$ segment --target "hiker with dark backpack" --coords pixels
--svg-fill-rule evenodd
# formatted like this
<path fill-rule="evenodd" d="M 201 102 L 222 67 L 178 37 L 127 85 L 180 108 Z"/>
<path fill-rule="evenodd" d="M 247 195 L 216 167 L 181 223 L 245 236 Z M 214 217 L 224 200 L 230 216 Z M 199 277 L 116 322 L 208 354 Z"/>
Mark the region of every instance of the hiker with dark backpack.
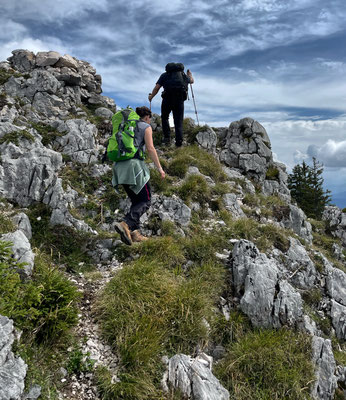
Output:
<path fill-rule="evenodd" d="M 162 96 L 161 112 L 163 135 L 163 145 L 170 145 L 170 135 L 169 116 L 170 112 L 173 112 L 173 116 L 176 136 L 175 141 L 177 147 L 181 147 L 183 140 L 183 129 L 184 107 L 184 102 L 187 98 L 188 90 L 188 85 L 195 82 L 189 69 L 185 75 L 184 71 L 184 65 L 180 63 L 168 63 L 165 68 L 166 72 L 160 76 L 154 88 L 148 97 L 150 102 L 159 91 L 162 86 L 164 89 Z"/>
<path fill-rule="evenodd" d="M 162 178 L 165 178 L 165 173 L 162 168 L 155 148 L 153 144 L 152 131 L 150 124 L 152 114 L 149 108 L 144 106 L 136 108 L 136 112 L 129 108 L 118 112 L 112 116 L 113 130 L 113 134 L 109 141 L 107 148 L 107 158 L 114 161 L 113 170 L 112 184 L 115 188 L 119 185 L 123 186 L 131 202 L 131 207 L 129 212 L 125 216 L 123 221 L 115 224 L 115 229 L 120 235 L 122 240 L 125 244 L 130 245 L 134 242 L 142 242 L 148 238 L 140 234 L 139 230 L 140 222 L 140 217 L 149 209 L 151 202 L 151 191 L 149 183 L 150 173 L 148 168 L 144 160 L 144 152 L 147 151 L 151 159 L 154 163 Z"/>

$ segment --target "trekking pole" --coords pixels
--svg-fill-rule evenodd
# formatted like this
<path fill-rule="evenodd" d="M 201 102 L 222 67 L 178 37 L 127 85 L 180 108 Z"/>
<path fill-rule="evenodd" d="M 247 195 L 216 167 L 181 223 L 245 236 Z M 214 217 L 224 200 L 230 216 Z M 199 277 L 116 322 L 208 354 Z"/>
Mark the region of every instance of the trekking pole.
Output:
<path fill-rule="evenodd" d="M 195 100 L 194 94 L 192 86 L 192 84 L 190 84 L 191 92 L 194 106 L 195 110 L 196 117 L 198 126 L 199 126 L 199 122 L 197 110 Z"/>
<path fill-rule="evenodd" d="M 149 101 L 150 103 L 150 112 L 151 110 L 151 100 Z M 151 93 L 148 94 L 151 95 Z"/>

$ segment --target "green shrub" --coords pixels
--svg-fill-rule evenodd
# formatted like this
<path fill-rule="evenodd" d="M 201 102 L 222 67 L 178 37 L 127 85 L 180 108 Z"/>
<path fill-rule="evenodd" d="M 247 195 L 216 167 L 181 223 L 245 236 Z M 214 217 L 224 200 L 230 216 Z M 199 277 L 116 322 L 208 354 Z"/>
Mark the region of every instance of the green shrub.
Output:
<path fill-rule="evenodd" d="M 160 174 L 159 173 L 156 169 L 150 169 L 150 184 L 155 192 L 158 192 L 165 195 L 170 196 L 171 196 L 174 191 L 173 186 L 172 186 L 174 182 L 173 178 L 167 175 L 166 175 L 165 179 L 162 179 Z"/>
<path fill-rule="evenodd" d="M 46 146 L 54 141 L 57 137 L 61 137 L 67 134 L 67 132 L 60 132 L 55 128 L 49 125 L 42 123 L 37 123 L 31 122 L 31 126 L 42 136 L 42 143 L 45 147 Z"/>
<path fill-rule="evenodd" d="M 70 375 L 75 374 L 84 373 L 92 371 L 94 367 L 94 365 L 96 361 L 91 359 L 90 357 L 90 353 L 89 352 L 85 354 L 82 351 L 77 345 L 69 354 L 68 360 L 66 365 L 66 369 L 67 371 Z"/>
<path fill-rule="evenodd" d="M 269 166 L 266 173 L 266 179 L 269 180 L 279 180 L 279 172 L 278 168 L 277 168 L 273 166 Z"/>
<path fill-rule="evenodd" d="M 251 323 L 245 315 L 238 311 L 232 311 L 228 320 L 227 321 L 223 314 L 219 313 L 213 321 L 211 328 L 212 332 L 211 337 L 214 343 L 218 345 L 226 346 L 233 342 L 241 340 L 244 335 L 251 330 Z"/>
<path fill-rule="evenodd" d="M 9 133 L 6 134 L 0 138 L 0 144 L 7 143 L 7 144 L 11 142 L 18 146 L 20 142 L 20 140 L 25 139 L 34 142 L 34 136 L 30 134 L 27 130 L 18 130 L 20 131 L 16 131 Z"/>
<path fill-rule="evenodd" d="M 202 204 L 207 203 L 210 198 L 210 190 L 208 185 L 206 181 L 203 176 L 197 175 L 190 175 L 184 181 L 178 189 L 178 194 L 181 199 L 186 202 L 193 201 L 197 201 Z"/>
<path fill-rule="evenodd" d="M 311 340 L 308 336 L 288 330 L 283 329 L 278 331 L 272 330 L 263 330 L 248 333 L 241 339 L 228 347 L 226 356 L 215 368 L 215 374 L 230 392 L 231 398 L 236 400 L 251 399 L 257 400 L 272 399 L 280 399 L 305 400 L 309 398 L 310 386 L 314 379 L 313 365 L 311 361 Z"/>
<path fill-rule="evenodd" d="M 201 173 L 212 178 L 216 183 L 220 182 L 224 182 L 227 178 L 225 174 L 219 161 L 212 155 L 203 149 L 202 149 L 196 145 L 191 146 L 183 147 L 177 149 L 174 153 L 173 158 L 178 158 L 187 160 L 191 161 L 189 165 L 197 167 Z"/>
<path fill-rule="evenodd" d="M 8 243 L 0 242 L 0 314 L 7 316 L 14 320 L 16 326 L 24 331 L 25 334 L 30 336 L 38 342 L 49 340 L 59 337 L 77 322 L 77 313 L 76 302 L 80 296 L 75 286 L 59 271 L 52 265 L 49 258 L 40 253 L 36 254 L 34 271 L 31 279 L 23 282 L 20 278 L 18 271 L 24 266 L 18 263 L 12 258 L 11 251 Z"/>
<path fill-rule="evenodd" d="M 87 255 L 87 246 L 90 242 L 90 234 L 76 230 L 70 227 L 60 225 L 58 226 L 52 226 L 49 224 L 51 212 L 49 208 L 42 204 L 30 207 L 28 214 L 31 223 L 33 236 L 32 241 L 32 245 L 52 256 L 53 260 L 57 263 L 64 264 L 67 270 L 72 271 L 76 271 L 80 270 L 80 266 L 90 267 L 90 256 Z"/>
<path fill-rule="evenodd" d="M 168 164 L 167 171 L 169 175 L 176 176 L 180 178 L 184 178 L 189 166 L 193 160 L 192 158 L 186 157 L 179 157 L 175 158 Z"/>
<path fill-rule="evenodd" d="M 0 213 L 0 232 L 5 233 L 12 232 L 15 228 L 14 224 L 9 217 L 2 213 Z"/>

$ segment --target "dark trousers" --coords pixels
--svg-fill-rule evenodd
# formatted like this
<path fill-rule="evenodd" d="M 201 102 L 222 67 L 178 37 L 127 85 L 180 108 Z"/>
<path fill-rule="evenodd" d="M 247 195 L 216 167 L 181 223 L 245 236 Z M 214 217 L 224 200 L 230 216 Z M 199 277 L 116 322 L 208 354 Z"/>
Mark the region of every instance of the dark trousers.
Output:
<path fill-rule="evenodd" d="M 184 107 L 184 100 L 178 98 L 174 98 L 164 97 L 162 101 L 161 108 L 162 127 L 163 131 L 164 139 L 165 143 L 170 141 L 170 137 L 169 116 L 170 112 L 173 112 L 174 126 L 175 126 L 176 144 L 177 146 L 181 146 L 183 139 L 183 129 Z"/>
<path fill-rule="evenodd" d="M 126 192 L 131 201 L 131 207 L 129 212 L 125 216 L 124 220 L 132 231 L 139 229 L 140 223 L 140 217 L 149 209 L 151 202 L 151 190 L 149 184 L 150 183 L 146 183 L 140 192 L 136 194 L 130 189 L 129 185 L 123 185 Z"/>

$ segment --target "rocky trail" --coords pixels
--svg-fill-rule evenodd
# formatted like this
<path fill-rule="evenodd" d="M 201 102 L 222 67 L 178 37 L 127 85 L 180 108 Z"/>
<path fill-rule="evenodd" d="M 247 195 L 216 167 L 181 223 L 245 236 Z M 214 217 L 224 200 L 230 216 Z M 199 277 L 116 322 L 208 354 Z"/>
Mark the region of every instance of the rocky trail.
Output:
<path fill-rule="evenodd" d="M 99 400 L 94 378 L 94 371 L 97 366 L 106 366 L 113 374 L 114 381 L 116 380 L 117 372 L 117 356 L 113 353 L 111 348 L 103 339 L 101 333 L 93 308 L 98 295 L 115 274 L 122 268 L 122 264 L 114 259 L 105 265 L 101 264 L 97 264 L 97 271 L 93 272 L 93 276 L 81 273 L 75 275 L 71 275 L 69 279 L 75 284 L 83 295 L 80 306 L 79 322 L 75 329 L 75 334 L 79 341 L 80 350 L 83 355 L 83 363 L 88 366 L 88 371 L 70 374 L 64 369 L 62 369 L 63 378 L 61 380 L 63 387 L 59 393 L 59 399 L 80 400 Z M 73 351 L 70 347 L 68 350 Z"/>

